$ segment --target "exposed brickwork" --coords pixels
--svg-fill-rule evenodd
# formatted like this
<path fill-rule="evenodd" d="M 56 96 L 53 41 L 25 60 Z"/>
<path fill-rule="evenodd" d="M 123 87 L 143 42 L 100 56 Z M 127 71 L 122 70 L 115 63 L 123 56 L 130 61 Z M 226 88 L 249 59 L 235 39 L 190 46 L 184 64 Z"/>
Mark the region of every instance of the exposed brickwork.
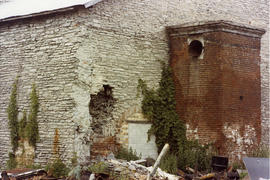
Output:
<path fill-rule="evenodd" d="M 90 150 L 91 156 L 91 158 L 94 159 L 98 157 L 98 156 L 105 157 L 109 155 L 111 153 L 116 153 L 119 148 L 119 144 L 117 142 L 115 137 L 111 136 L 112 137 L 96 137 L 91 147 L 91 152 Z"/>
<path fill-rule="evenodd" d="M 171 65 L 173 69 L 176 85 L 177 112 L 181 118 L 187 122 L 188 126 L 188 136 L 191 138 L 198 138 L 200 142 L 206 143 L 214 142 L 220 155 L 229 155 L 233 158 L 241 154 L 245 154 L 253 148 L 256 144 L 260 143 L 261 137 L 261 90 L 260 67 L 260 34 L 252 38 L 252 33 L 248 35 L 241 35 L 242 30 L 237 33 L 227 32 L 223 32 L 225 27 L 222 25 L 223 31 L 219 30 L 219 26 L 212 28 L 217 30 L 212 32 L 196 33 L 208 29 L 208 26 L 198 26 L 193 28 L 194 32 L 189 35 L 174 35 L 178 34 L 172 31 L 170 44 L 171 50 Z M 203 59 L 191 57 L 188 50 L 189 46 L 189 39 L 201 39 L 204 44 L 204 52 Z M 231 27 L 237 29 L 233 24 Z M 236 131 L 237 136 L 233 136 Z M 261 30 L 261 34 L 265 33 Z"/>

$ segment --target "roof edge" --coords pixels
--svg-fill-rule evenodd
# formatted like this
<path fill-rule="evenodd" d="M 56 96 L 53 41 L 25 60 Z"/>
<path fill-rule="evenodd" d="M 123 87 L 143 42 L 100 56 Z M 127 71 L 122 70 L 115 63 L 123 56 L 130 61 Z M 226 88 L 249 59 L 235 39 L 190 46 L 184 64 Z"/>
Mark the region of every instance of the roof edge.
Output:
<path fill-rule="evenodd" d="M 229 21 L 220 20 L 218 21 L 211 21 L 205 22 L 195 23 L 192 25 L 187 25 L 187 24 L 171 26 L 166 27 L 167 33 L 168 31 L 169 36 L 173 36 L 197 34 L 209 32 L 219 31 L 235 33 L 235 34 L 239 34 L 247 36 L 255 37 L 260 38 L 266 31 L 263 29 L 257 28 L 250 26 L 241 24 L 237 24 L 233 22 Z"/>
<path fill-rule="evenodd" d="M 81 4 L 74 4 L 76 5 L 60 8 L 55 9 L 51 10 L 48 10 L 40 12 L 27 14 L 24 15 L 12 16 L 6 18 L 0 19 L 0 23 L 2 22 L 6 22 L 15 20 L 19 20 L 22 19 L 35 17 L 40 16 L 52 14 L 56 13 L 69 11 L 73 10 L 77 7 L 81 7 L 88 8 L 102 1 L 103 0 L 89 0 L 88 2 Z"/>
<path fill-rule="evenodd" d="M 73 10 L 76 8 L 74 7 L 82 6 L 84 5 L 76 5 L 74 6 L 63 8 L 57 9 L 55 10 L 45 11 L 37 13 L 34 13 L 26 15 L 18 16 L 14 16 L 2 19 L 0 19 L 0 23 L 3 22 L 18 20 L 23 19 L 30 18 L 34 17 L 47 15 L 56 13 L 60 12 L 64 12 Z"/>
<path fill-rule="evenodd" d="M 94 1 L 89 1 L 86 3 L 84 5 L 85 8 L 88 8 L 102 1 L 103 0 L 92 0 Z"/>

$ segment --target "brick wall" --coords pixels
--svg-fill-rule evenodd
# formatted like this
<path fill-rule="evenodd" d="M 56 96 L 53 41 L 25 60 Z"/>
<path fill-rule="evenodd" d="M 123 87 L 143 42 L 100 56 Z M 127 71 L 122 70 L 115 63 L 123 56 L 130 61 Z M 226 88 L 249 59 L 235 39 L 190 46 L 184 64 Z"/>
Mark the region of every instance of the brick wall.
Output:
<path fill-rule="evenodd" d="M 19 94 L 18 98 L 20 113 L 30 105 L 28 97 L 31 90 L 31 83 L 36 82 L 40 100 L 40 111 L 38 116 L 40 133 L 40 141 L 37 145 L 35 162 L 44 163 L 51 157 L 54 129 L 59 127 L 60 141 L 60 150 L 63 159 L 67 160 L 76 150 L 83 160 L 90 154 L 90 143 L 93 133 L 89 127 L 91 123 L 91 118 L 89 111 L 90 94 L 97 94 L 105 83 L 113 88 L 113 95 L 117 100 L 113 114 L 113 120 L 104 126 L 103 137 L 118 135 L 116 140 L 127 139 L 127 133 L 120 133 L 122 124 L 126 127 L 125 114 L 133 108 L 139 108 L 141 99 L 136 97 L 137 91 L 137 83 L 138 77 L 146 80 L 150 87 L 157 87 L 161 70 L 158 60 L 169 61 L 167 35 L 165 31 L 166 26 L 188 23 L 194 24 L 200 21 L 217 20 L 223 19 L 267 29 L 268 25 L 268 1 L 241 0 L 236 2 L 232 0 L 224 1 L 194 0 L 190 1 L 166 0 L 159 1 L 115 0 L 105 0 L 88 9 L 80 8 L 76 11 L 9 22 L 0 24 L 0 86 L 1 90 L 0 103 L 0 144 L 1 148 L 0 152 L 1 166 L 5 164 L 10 146 L 6 112 L 12 83 L 16 76 L 20 74 L 19 83 Z M 261 62 L 262 128 L 262 134 L 266 134 L 269 123 L 268 118 L 269 104 L 268 45 L 268 31 L 261 39 Z M 269 136 L 263 136 L 264 142 L 268 140 Z"/>
<path fill-rule="evenodd" d="M 261 139 L 261 90 L 260 67 L 260 38 L 264 31 L 250 29 L 237 26 L 224 22 L 216 22 L 199 26 L 183 27 L 173 27 L 169 28 L 170 43 L 171 51 L 171 65 L 173 69 L 176 88 L 177 111 L 179 115 L 188 125 L 188 129 L 187 134 L 189 138 L 196 138 L 203 143 L 214 143 L 220 155 L 225 155 L 231 158 L 241 157 L 241 154 L 245 155 L 260 143 Z M 202 55 L 198 57 L 193 57 L 190 51 L 190 42 L 199 40 L 203 45 Z"/>

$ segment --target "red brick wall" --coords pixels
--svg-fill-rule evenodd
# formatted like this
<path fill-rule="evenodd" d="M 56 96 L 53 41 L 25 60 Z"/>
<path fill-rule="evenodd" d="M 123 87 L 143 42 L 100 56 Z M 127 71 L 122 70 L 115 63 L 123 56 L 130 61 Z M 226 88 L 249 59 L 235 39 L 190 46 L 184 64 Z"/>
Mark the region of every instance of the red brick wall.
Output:
<path fill-rule="evenodd" d="M 213 142 L 221 155 L 227 155 L 234 157 L 247 153 L 255 144 L 260 142 L 261 129 L 260 124 L 261 124 L 260 109 L 261 105 L 260 72 L 260 38 L 220 31 L 214 32 L 207 32 L 195 35 L 186 35 L 170 36 L 170 47 L 171 59 L 170 64 L 173 70 L 176 89 L 177 111 L 181 119 L 187 123 L 188 128 L 187 135 L 191 138 L 198 138 L 201 143 Z M 195 39 L 198 38 L 203 39 L 204 47 L 204 54 L 203 59 L 193 58 L 188 54 L 188 39 Z"/>
<path fill-rule="evenodd" d="M 98 157 L 98 156 L 105 157 L 109 155 L 111 153 L 115 153 L 119 147 L 119 145 L 116 141 L 116 138 L 113 136 L 106 137 L 102 136 L 98 137 L 95 137 L 94 141 L 93 139 L 93 144 L 91 145 L 91 149 L 90 156 L 91 154 L 91 159 L 94 159 Z"/>

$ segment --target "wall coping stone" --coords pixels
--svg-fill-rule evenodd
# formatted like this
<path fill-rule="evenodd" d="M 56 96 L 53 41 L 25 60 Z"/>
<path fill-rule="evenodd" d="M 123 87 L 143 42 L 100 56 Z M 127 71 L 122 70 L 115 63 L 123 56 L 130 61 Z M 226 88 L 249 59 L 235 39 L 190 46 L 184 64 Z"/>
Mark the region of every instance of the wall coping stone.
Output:
<path fill-rule="evenodd" d="M 241 24 L 237 24 L 233 22 L 220 20 L 221 21 L 213 21 L 194 23 L 192 23 L 197 25 L 188 25 L 186 24 L 171 26 L 166 27 L 167 32 L 169 36 L 178 36 L 189 35 L 205 33 L 212 32 L 220 32 L 220 31 L 233 33 L 247 36 L 251 37 L 260 38 L 266 31 L 263 29 L 257 28 L 250 26 Z"/>

